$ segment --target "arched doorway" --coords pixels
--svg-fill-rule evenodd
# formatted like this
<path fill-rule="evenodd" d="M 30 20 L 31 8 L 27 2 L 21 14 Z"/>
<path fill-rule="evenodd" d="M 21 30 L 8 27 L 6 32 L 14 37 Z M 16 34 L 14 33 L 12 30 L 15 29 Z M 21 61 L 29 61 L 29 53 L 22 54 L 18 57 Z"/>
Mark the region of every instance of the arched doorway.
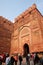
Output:
<path fill-rule="evenodd" d="M 24 52 L 23 53 L 24 58 L 29 52 L 29 46 L 26 42 L 23 47 Z"/>

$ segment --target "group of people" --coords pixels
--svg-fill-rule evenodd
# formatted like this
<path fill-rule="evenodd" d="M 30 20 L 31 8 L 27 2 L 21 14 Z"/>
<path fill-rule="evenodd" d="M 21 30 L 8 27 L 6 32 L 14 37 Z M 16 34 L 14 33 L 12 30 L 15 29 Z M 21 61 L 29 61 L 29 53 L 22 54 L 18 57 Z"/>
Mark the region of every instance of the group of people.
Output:
<path fill-rule="evenodd" d="M 8 53 L 6 56 L 4 55 L 3 54 L 4 58 L 2 61 L 2 57 L 3 58 L 1 55 L 0 58 L 0 65 L 2 65 L 2 62 L 6 63 L 4 64 L 7 65 L 17 65 L 18 59 L 19 61 L 19 65 L 22 65 L 23 57 L 21 54 L 15 55 L 11 55 L 11 57 Z M 39 54 L 27 54 L 25 58 L 26 60 L 26 65 L 43 65 L 43 57 L 40 58 L 38 55 Z"/>
<path fill-rule="evenodd" d="M 43 65 L 43 56 L 41 57 L 39 57 L 37 53 L 35 54 L 28 54 L 26 57 L 26 61 L 27 65 Z"/>
<path fill-rule="evenodd" d="M 22 59 L 22 55 L 18 54 L 19 55 L 11 55 L 7 54 L 6 57 L 4 56 L 5 59 L 3 59 L 3 56 L 0 56 L 0 65 L 2 65 L 3 62 L 6 64 L 4 65 L 17 65 L 18 59 L 19 61 L 19 65 L 21 65 Z M 3 61 L 3 60 L 4 60 L 4 61 Z"/>

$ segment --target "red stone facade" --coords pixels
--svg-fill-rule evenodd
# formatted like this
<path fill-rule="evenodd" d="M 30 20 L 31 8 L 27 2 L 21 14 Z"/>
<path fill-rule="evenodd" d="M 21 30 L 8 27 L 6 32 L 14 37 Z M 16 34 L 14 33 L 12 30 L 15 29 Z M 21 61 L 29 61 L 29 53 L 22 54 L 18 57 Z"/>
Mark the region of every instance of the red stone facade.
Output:
<path fill-rule="evenodd" d="M 13 31 L 13 23 L 10 23 L 12 22 L 8 20 L 1 16 L 0 17 L 0 53 L 10 53 L 11 41 L 11 35 Z"/>
<path fill-rule="evenodd" d="M 30 53 L 35 52 L 43 52 L 43 17 L 39 11 L 38 10 L 35 4 L 33 5 L 31 6 L 33 7 L 31 7 L 24 12 L 15 19 L 15 23 L 10 23 L 12 22 L 8 20 L 1 16 L 0 17 L 0 53 L 6 52 L 11 54 L 16 53 L 22 53 L 23 55 L 24 51 L 24 47 L 26 43 L 27 44 L 29 48 L 29 51 Z"/>
<path fill-rule="evenodd" d="M 29 47 L 29 51 L 30 53 L 35 52 L 43 52 L 43 17 L 39 11 L 38 10 L 35 4 L 33 4 L 32 7 L 31 7 L 24 12 L 15 19 L 14 28 L 14 32 L 12 34 L 11 47 L 11 54 L 14 53 L 22 53 L 23 54 L 24 53 L 24 49 L 23 48 L 25 44 L 26 43 Z"/>

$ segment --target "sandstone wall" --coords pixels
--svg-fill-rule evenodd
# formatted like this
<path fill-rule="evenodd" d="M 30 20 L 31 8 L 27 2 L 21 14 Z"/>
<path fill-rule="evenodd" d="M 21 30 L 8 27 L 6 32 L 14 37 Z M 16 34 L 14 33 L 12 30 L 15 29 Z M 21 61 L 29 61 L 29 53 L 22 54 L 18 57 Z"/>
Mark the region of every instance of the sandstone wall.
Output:
<path fill-rule="evenodd" d="M 7 52 L 5 53 L 10 53 L 11 43 L 11 35 L 13 31 L 13 23 L 10 23 L 12 22 L 8 20 L 1 16 L 0 17 L 0 53 L 2 53 Z"/>

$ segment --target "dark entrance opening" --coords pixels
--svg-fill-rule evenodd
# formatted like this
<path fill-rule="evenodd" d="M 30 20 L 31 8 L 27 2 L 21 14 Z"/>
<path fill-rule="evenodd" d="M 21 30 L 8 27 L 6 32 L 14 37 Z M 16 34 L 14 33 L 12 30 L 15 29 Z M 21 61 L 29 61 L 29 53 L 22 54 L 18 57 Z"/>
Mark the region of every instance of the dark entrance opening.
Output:
<path fill-rule="evenodd" d="M 24 52 L 23 55 L 25 58 L 26 56 L 29 52 L 29 46 L 26 42 L 23 47 Z"/>

